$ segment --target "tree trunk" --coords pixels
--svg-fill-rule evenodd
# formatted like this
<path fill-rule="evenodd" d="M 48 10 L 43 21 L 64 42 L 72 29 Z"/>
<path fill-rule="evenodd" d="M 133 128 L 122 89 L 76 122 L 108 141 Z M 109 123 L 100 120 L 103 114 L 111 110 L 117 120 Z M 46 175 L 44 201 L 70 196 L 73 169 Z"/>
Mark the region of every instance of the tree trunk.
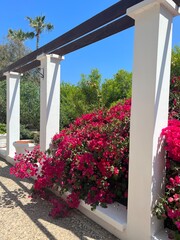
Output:
<path fill-rule="evenodd" d="M 36 43 L 36 49 L 40 48 L 39 47 L 39 42 L 40 36 L 41 35 L 37 34 Z"/>

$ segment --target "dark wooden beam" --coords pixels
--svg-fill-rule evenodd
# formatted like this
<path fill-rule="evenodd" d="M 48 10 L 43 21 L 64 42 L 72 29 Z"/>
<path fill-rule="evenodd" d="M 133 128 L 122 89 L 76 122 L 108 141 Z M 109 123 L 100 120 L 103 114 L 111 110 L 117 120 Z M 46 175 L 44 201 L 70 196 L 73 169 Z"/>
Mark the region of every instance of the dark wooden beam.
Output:
<path fill-rule="evenodd" d="M 179 6 L 180 6 L 180 0 L 172 0 Z"/>
<path fill-rule="evenodd" d="M 106 26 L 95 31 L 75 41 L 66 45 L 66 46 L 60 48 L 52 52 L 53 53 L 60 55 L 64 55 L 79 49 L 96 42 L 108 37 L 112 35 L 134 26 L 134 20 L 128 16 L 125 16 L 107 25 Z"/>
<path fill-rule="evenodd" d="M 23 65 L 23 66 L 16 69 L 15 68 L 15 72 L 23 73 L 35 68 L 40 66 L 40 61 L 38 60 L 34 60 L 36 61 L 33 61 L 25 65 Z"/>
<path fill-rule="evenodd" d="M 1 71 L 0 72 L 0 76 L 2 76 L 4 72 L 10 71 L 14 71 L 14 70 L 23 66 L 36 59 L 38 55 L 40 55 L 43 53 L 48 53 L 54 51 L 60 47 L 96 29 L 108 23 L 125 14 L 127 9 L 128 8 L 142 1 L 143 0 L 123 0 L 121 1 L 120 1 L 103 11 L 86 21 L 69 31 L 54 40 L 43 46 L 37 50 L 20 59 L 6 68 Z"/>
<path fill-rule="evenodd" d="M 3 73 L 9 71 L 16 71 L 22 73 L 30 70 L 39 66 L 40 62 L 36 58 L 40 55 L 44 53 L 55 53 L 60 55 L 64 55 L 79 49 L 93 43 L 103 39 L 114 34 L 130 27 L 134 25 L 134 20 L 126 16 L 116 20 L 120 17 L 126 14 L 126 10 L 130 7 L 144 0 L 122 0 L 108 8 L 86 21 L 52 41 L 33 52 L 20 59 L 6 68 L 0 71 L 0 80 L 4 80 L 6 76 L 3 76 Z M 180 0 L 172 0 L 179 6 L 180 6 Z M 108 25 L 104 25 L 108 23 Z"/>
<path fill-rule="evenodd" d="M 64 55 L 84 47 L 98 41 L 108 37 L 112 35 L 122 31 L 134 25 L 134 20 L 131 18 L 127 16 L 125 16 L 121 18 L 87 35 L 75 41 L 68 44 L 67 45 L 55 50 L 56 51 L 50 52 L 60 55 Z M 23 73 L 32 69 L 40 66 L 40 61 L 36 60 L 16 69 L 14 70 L 20 73 Z"/>

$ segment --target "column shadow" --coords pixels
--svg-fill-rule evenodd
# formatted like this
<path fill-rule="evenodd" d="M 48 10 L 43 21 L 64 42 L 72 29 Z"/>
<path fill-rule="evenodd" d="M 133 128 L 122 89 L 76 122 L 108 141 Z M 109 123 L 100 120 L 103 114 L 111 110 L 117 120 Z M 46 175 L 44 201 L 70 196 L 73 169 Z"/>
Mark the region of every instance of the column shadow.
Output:
<path fill-rule="evenodd" d="M 0 163 L 3 162 L 3 166 L 6 165 L 5 167 L 0 167 L 0 178 L 6 178 L 5 181 L 0 181 L 0 186 L 3 190 L 3 192 L 0 196 L 0 208 L 7 208 L 12 210 L 18 207 L 20 207 L 24 212 L 39 229 L 50 240 L 60 240 L 59 235 L 58 238 L 54 234 L 41 223 L 40 220 L 43 220 L 50 223 L 55 225 L 63 231 L 62 228 L 71 232 L 77 237 L 82 240 L 87 240 L 91 239 L 98 240 L 118 240 L 118 239 L 105 230 L 100 226 L 95 223 L 89 219 L 77 210 L 73 210 L 70 216 L 65 218 L 55 219 L 48 215 L 50 208 L 50 203 L 47 202 L 39 198 L 25 204 L 22 204 L 23 199 L 28 197 L 31 192 L 30 187 L 33 183 L 33 179 L 28 179 L 22 180 L 15 177 L 9 174 L 9 170 L 11 165 L 5 162 L 4 160 L 0 159 Z M 17 187 L 12 190 L 12 184 L 10 187 L 8 184 L 8 179 L 13 181 Z"/>

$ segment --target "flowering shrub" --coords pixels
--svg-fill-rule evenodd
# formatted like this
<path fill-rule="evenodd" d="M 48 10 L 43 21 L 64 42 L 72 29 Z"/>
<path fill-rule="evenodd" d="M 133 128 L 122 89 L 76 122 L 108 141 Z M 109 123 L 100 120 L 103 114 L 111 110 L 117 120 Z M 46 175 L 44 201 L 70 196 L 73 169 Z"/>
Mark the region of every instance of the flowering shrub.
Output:
<path fill-rule="evenodd" d="M 101 110 L 84 115 L 80 118 L 76 119 L 70 126 L 54 136 L 46 154 L 38 152 L 41 160 L 37 160 L 36 154 L 16 155 L 17 164 L 11 169 L 11 173 L 22 178 L 37 175 L 37 162 L 40 162 L 42 166 L 41 172 L 34 184 L 35 191 L 45 198 L 45 193 L 47 188 L 54 189 L 60 187 L 60 194 L 69 191 L 66 201 L 69 208 L 77 208 L 82 199 L 94 209 L 99 205 L 105 208 L 107 204 L 117 201 L 127 205 L 129 145 L 130 112 L 131 104 L 131 100 L 127 100 L 123 103 L 120 103 L 108 110 Z M 154 209 L 154 214 L 160 219 L 164 218 L 166 226 L 176 231 L 176 236 L 179 237 L 180 225 L 180 134 L 180 123 L 179 118 L 180 99 L 178 94 L 180 89 L 180 78 L 173 78 L 171 88 L 169 114 L 169 126 L 162 130 L 162 136 L 164 136 L 166 144 L 165 148 L 167 161 L 166 184 L 165 195 L 159 199 Z M 67 216 L 67 206 L 54 199 L 49 200 L 53 206 L 53 208 L 50 214 L 52 217 Z"/>
<path fill-rule="evenodd" d="M 158 218 L 159 219 L 165 219 L 165 226 L 175 231 L 175 239 L 180 239 L 180 121 L 176 120 L 169 120 L 169 122 L 168 127 L 162 130 L 162 134 L 165 138 L 166 145 L 165 147 L 167 160 L 166 165 L 166 178 L 165 191 L 165 195 L 158 200 L 156 204 L 154 209 L 154 213 Z"/>
<path fill-rule="evenodd" d="M 15 162 L 15 166 L 10 168 L 10 174 L 12 174 L 22 179 L 23 178 L 29 178 L 35 176 L 37 176 L 38 172 L 38 163 L 42 163 L 43 159 L 45 158 L 45 154 L 44 153 L 40 151 L 40 146 L 38 145 L 34 147 L 33 151 L 26 151 L 26 153 L 24 154 L 15 154 L 15 159 L 14 157 Z"/>
<path fill-rule="evenodd" d="M 124 104 L 120 103 L 112 108 L 108 111 L 102 110 L 84 115 L 80 118 L 76 119 L 74 123 L 54 136 L 51 143 L 50 149 L 48 150 L 49 154 L 42 166 L 42 174 L 35 182 L 34 188 L 38 191 L 41 191 L 47 187 L 53 188 L 54 184 L 61 186 L 61 194 L 67 191 L 71 192 L 67 198 L 67 203 L 71 208 L 78 207 L 80 200 L 82 199 L 94 209 L 98 204 L 106 208 L 106 204 L 111 203 L 117 200 L 126 204 L 127 200 L 128 171 L 129 145 L 129 130 L 130 108 L 130 100 L 126 100 Z"/>

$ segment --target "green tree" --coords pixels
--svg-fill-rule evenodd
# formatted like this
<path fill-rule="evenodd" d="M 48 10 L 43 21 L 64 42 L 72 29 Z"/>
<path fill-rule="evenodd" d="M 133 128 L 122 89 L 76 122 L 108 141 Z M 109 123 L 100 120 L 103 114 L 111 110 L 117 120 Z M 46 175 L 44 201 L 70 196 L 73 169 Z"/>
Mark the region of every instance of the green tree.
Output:
<path fill-rule="evenodd" d="M 40 114 L 40 93 L 39 84 L 34 78 L 32 75 L 26 75 L 22 77 L 22 78 L 20 86 L 20 118 L 21 124 L 25 125 L 28 128 L 32 128 L 38 130 L 39 130 Z M 6 81 L 0 81 L 0 123 L 6 123 Z"/>
<path fill-rule="evenodd" d="M 120 70 L 115 74 L 113 79 L 107 79 L 102 85 L 102 98 L 103 104 L 104 106 L 109 108 L 111 105 L 112 104 L 120 100 L 126 99 L 130 97 L 131 97 L 131 92 L 132 78 L 132 74 L 124 70 Z"/>
<path fill-rule="evenodd" d="M 0 81 L 0 123 L 6 123 L 6 81 Z"/>
<path fill-rule="evenodd" d="M 4 68 L 26 55 L 30 52 L 30 48 L 29 50 L 23 43 L 16 42 L 18 41 L 8 40 L 5 44 L 1 45 L 0 46 L 0 70 L 4 69 Z"/>
<path fill-rule="evenodd" d="M 8 38 L 9 38 L 14 41 L 16 42 L 20 42 L 21 43 L 30 38 L 33 38 L 33 36 L 32 32 L 23 32 L 20 28 L 19 30 L 15 30 L 9 29 L 8 32 Z"/>
<path fill-rule="evenodd" d="M 40 48 L 39 47 L 40 36 L 42 32 L 46 31 L 50 31 L 55 27 L 50 23 L 45 23 L 45 16 L 38 16 L 34 18 L 34 19 L 30 17 L 27 17 L 27 21 L 28 20 L 30 25 L 34 30 L 34 32 L 31 32 L 31 36 L 34 37 L 36 37 L 36 49 Z"/>
<path fill-rule="evenodd" d="M 172 51 L 171 67 L 171 77 L 180 76 L 180 46 L 175 46 Z"/>
<path fill-rule="evenodd" d="M 85 113 L 89 112 L 100 107 L 101 107 L 101 90 L 100 86 L 101 80 L 101 75 L 100 75 L 98 70 L 94 68 L 89 75 L 85 75 L 83 74 L 81 75 L 81 79 L 78 84 L 77 86 L 62 82 L 61 87 L 61 96 L 60 117 L 60 123 L 61 129 L 67 126 L 74 120 L 78 117 Z"/>
<path fill-rule="evenodd" d="M 0 70 L 2 70 L 6 67 L 20 58 L 24 56 L 30 51 L 29 49 L 25 47 L 23 43 L 19 44 L 19 42 L 11 40 L 7 40 L 6 44 L 0 45 Z M 6 81 L 4 80 L 5 81 L 0 81 L 0 122 L 2 123 L 6 123 Z"/>
<path fill-rule="evenodd" d="M 34 129 L 39 130 L 40 128 L 40 87 L 38 81 L 35 80 L 37 79 L 34 79 L 33 75 L 25 75 L 21 82 L 20 89 L 20 116 L 21 124 L 25 125 L 26 127 L 30 129 Z"/>
<path fill-rule="evenodd" d="M 170 87 L 169 106 L 169 110 L 170 118 L 175 118 L 180 120 L 180 46 L 175 46 L 172 51 L 171 68 L 171 78 Z"/>
<path fill-rule="evenodd" d="M 28 39 L 32 39 L 33 37 L 32 33 L 30 32 L 23 32 L 20 28 L 19 30 L 15 30 L 9 29 L 8 31 L 8 35 L 7 37 L 15 44 L 13 45 L 17 45 L 16 50 L 17 59 L 16 60 L 23 57 L 25 55 L 23 51 L 25 47 L 24 45 L 24 41 Z"/>
<path fill-rule="evenodd" d="M 33 72 L 29 72 L 24 74 L 21 78 L 20 91 L 21 99 L 20 97 L 21 103 L 21 124 L 38 129 L 39 129 L 39 84 L 37 80 L 37 75 Z M 22 57 L 26 55 L 30 50 L 26 48 L 23 42 L 19 42 L 15 40 L 8 40 L 4 45 L 0 45 L 0 70 L 4 69 L 6 67 L 17 60 L 20 57 Z M 0 81 L 0 122 L 2 123 L 6 123 L 6 81 Z"/>
<path fill-rule="evenodd" d="M 11 63 L 10 53 L 8 47 L 7 49 L 8 45 L 7 44 L 5 45 L 0 45 L 0 70 L 4 69 L 5 67 Z"/>
<path fill-rule="evenodd" d="M 102 100 L 101 91 L 101 75 L 98 70 L 99 69 L 93 69 L 89 75 L 88 76 L 84 74 L 81 75 L 81 79 L 79 83 L 78 82 L 78 86 L 80 89 L 81 93 L 83 97 L 84 103 L 87 107 L 88 110 L 91 111 L 95 109 L 99 108 L 103 105 L 102 104 L 101 98 Z"/>
<path fill-rule="evenodd" d="M 60 90 L 61 91 L 60 114 L 60 127 L 61 129 L 67 126 L 76 118 L 80 116 L 84 113 L 86 112 L 86 107 L 84 103 L 82 94 L 78 86 L 72 85 L 68 83 L 66 83 L 62 82 Z"/>

